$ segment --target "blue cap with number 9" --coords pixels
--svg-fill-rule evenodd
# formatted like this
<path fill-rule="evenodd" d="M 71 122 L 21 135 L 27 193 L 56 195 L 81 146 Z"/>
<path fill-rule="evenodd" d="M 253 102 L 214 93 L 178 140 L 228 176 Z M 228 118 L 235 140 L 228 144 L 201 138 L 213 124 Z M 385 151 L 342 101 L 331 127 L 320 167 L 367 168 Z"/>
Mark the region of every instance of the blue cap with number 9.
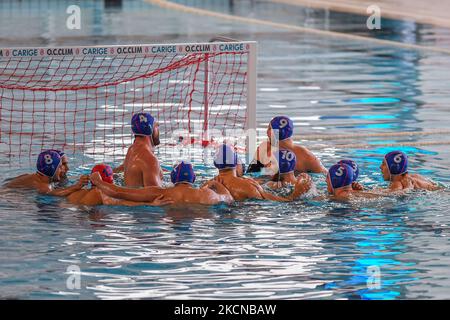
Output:
<path fill-rule="evenodd" d="M 401 151 L 392 151 L 385 155 L 385 160 L 389 171 L 391 175 L 400 175 L 406 173 L 408 170 L 408 159 L 406 154 Z"/>
<path fill-rule="evenodd" d="M 342 163 L 340 164 L 336 164 L 329 168 L 328 174 L 331 184 L 334 189 L 336 189 L 348 186 L 352 184 L 354 180 L 354 172 L 351 166 L 350 166 L 346 164 Z"/>
<path fill-rule="evenodd" d="M 285 116 L 278 116 L 276 117 L 275 117 L 271 120 L 270 125 L 273 130 L 278 130 L 278 137 L 276 134 L 275 137 L 280 141 L 290 138 L 293 134 L 294 125 L 291 119 Z"/>
<path fill-rule="evenodd" d="M 279 150 L 278 153 L 278 161 L 279 173 L 282 174 L 289 173 L 294 171 L 296 166 L 296 154 L 288 150 Z"/>
<path fill-rule="evenodd" d="M 148 113 L 137 113 L 132 116 L 131 124 L 132 130 L 135 135 L 147 136 L 151 136 L 153 132 L 154 120 L 154 118 Z"/>

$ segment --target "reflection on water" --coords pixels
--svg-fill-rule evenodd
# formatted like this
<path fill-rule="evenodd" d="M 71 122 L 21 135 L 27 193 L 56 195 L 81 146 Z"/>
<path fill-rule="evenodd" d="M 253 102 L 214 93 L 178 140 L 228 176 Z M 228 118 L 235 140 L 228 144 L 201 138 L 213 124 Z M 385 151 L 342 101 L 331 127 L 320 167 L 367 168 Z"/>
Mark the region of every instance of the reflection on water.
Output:
<path fill-rule="evenodd" d="M 446 209 L 450 205 L 449 188 L 435 193 L 418 192 L 402 197 L 348 204 L 312 200 L 286 204 L 258 202 L 203 208 L 101 207 L 93 208 L 74 207 L 61 199 L 14 191 L 0 190 L 0 298 L 124 299 L 129 298 L 204 298 L 367 299 L 450 298 L 447 289 L 450 285 L 448 243 L 450 221 Z M 217 34 L 243 39 L 253 39 L 259 42 L 258 73 L 258 124 L 261 134 L 265 131 L 267 123 L 274 114 L 283 113 L 292 117 L 296 125 L 296 134 L 341 134 L 397 131 L 421 131 L 447 127 L 449 91 L 448 84 L 449 59 L 441 54 L 417 52 L 344 41 L 204 18 L 198 23 L 198 17 L 162 9 L 139 1 L 83 1 L 83 28 L 75 34 L 57 26 L 65 20 L 65 9 L 72 1 L 9 1 L 0 1 L 0 47 L 19 45 L 54 45 L 205 41 Z M 315 27 L 414 43 L 446 46 L 448 31 L 411 23 L 386 20 L 387 28 L 374 35 L 361 28 L 361 17 L 272 4 L 268 2 L 246 1 L 178 1 L 214 10 Z M 350 157 L 357 161 L 361 169 L 360 181 L 367 186 L 386 186 L 379 170 L 382 155 L 394 149 L 384 147 L 344 150 L 332 146 L 317 153 L 327 167 L 339 158 Z M 401 147 L 410 155 L 411 171 L 420 173 L 449 185 L 449 149 L 445 145 L 426 148 Z M 358 139 L 358 143 L 401 143 L 443 138 L 441 136 L 372 138 Z M 80 291 L 66 288 L 67 267 L 78 265 L 82 271 Z M 79 155 L 72 158 L 73 176 L 88 172 L 95 160 Z M 1 180 L 25 172 L 9 159 L 0 158 Z M 214 175 L 211 163 L 196 166 L 200 182 Z M 370 268 L 378 268 L 380 288 L 368 287 L 371 280 Z M 326 191 L 323 177 L 314 176 L 319 192 Z M 307 146 L 327 145 L 322 141 L 301 141 Z M 163 166 L 168 169 L 174 159 L 162 157 Z"/>

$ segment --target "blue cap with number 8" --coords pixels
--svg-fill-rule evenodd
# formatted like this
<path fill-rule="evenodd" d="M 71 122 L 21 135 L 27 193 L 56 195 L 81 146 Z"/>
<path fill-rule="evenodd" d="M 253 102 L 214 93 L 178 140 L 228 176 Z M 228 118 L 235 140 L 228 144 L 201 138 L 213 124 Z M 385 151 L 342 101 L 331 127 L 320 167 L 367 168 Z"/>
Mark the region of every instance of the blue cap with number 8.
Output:
<path fill-rule="evenodd" d="M 391 175 L 400 175 L 406 173 L 408 170 L 408 159 L 406 154 L 401 151 L 392 151 L 385 155 L 385 160 L 388 168 Z"/>
<path fill-rule="evenodd" d="M 293 134 L 294 125 L 291 119 L 285 116 L 278 116 L 276 117 L 275 117 L 271 120 L 270 125 L 273 130 L 278 130 L 278 137 L 276 134 L 275 137 L 280 141 L 290 138 Z"/>
<path fill-rule="evenodd" d="M 54 176 L 58 168 L 61 163 L 61 157 L 57 152 L 49 150 L 48 150 L 41 152 L 38 157 L 36 165 L 37 169 L 38 172 L 42 174 L 51 178 Z"/>
<path fill-rule="evenodd" d="M 296 155 L 292 151 L 286 150 L 279 150 L 278 153 L 278 161 L 279 173 L 282 174 L 289 173 L 294 171 L 296 166 Z"/>

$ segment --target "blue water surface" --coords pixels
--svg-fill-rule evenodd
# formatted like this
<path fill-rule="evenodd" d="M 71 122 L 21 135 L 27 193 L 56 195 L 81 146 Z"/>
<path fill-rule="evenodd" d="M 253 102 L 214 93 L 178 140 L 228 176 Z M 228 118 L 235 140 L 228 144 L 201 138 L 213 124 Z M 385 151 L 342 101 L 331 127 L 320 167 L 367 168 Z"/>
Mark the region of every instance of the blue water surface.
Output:
<path fill-rule="evenodd" d="M 291 203 L 256 201 L 198 209 L 167 209 L 155 207 L 75 207 L 62 199 L 26 192 L 2 190 L 0 194 L 0 298 L 39 299 L 271 299 L 450 299 L 449 215 L 450 199 L 448 189 L 433 193 L 416 192 L 403 196 L 347 204 L 313 199 Z M 259 42 L 258 65 L 257 122 L 262 134 L 272 116 L 282 113 L 294 118 L 296 135 L 327 134 L 331 135 L 415 131 L 425 131 L 448 128 L 450 92 L 448 72 L 450 61 L 444 53 L 421 51 L 274 29 L 270 27 L 216 19 L 161 8 L 139 0 L 122 1 L 122 5 L 113 6 L 107 1 L 9 1 L 0 2 L 0 47 L 192 42 L 207 41 L 218 34 L 243 40 L 255 40 Z M 215 11 L 322 29 L 432 46 L 448 47 L 448 30 L 403 21 L 387 20 L 380 32 L 372 33 L 365 29 L 365 17 L 258 1 L 186 1 L 176 2 Z M 411 171 L 434 179 L 446 186 L 449 182 L 450 153 L 447 144 L 403 147 L 385 145 L 446 140 L 442 135 L 416 136 L 365 137 L 336 141 L 301 140 L 329 167 L 342 157 L 355 159 L 360 166 L 360 182 L 369 187 L 386 187 L 379 169 L 384 153 L 400 148 L 410 156 Z M 83 16 L 82 30 L 74 31 L 59 27 L 66 20 L 65 8 L 74 3 L 81 5 Z M 3 157 L 0 161 L 0 172 L 2 180 L 33 169 L 23 168 Z M 72 157 L 72 177 L 88 172 L 93 163 L 81 155 Z M 72 288 L 66 284 L 74 266 L 81 271 L 81 288 Z M 199 183 L 216 174 L 210 164 L 198 164 Z M 324 177 L 313 175 L 320 194 L 325 192 Z M 170 159 L 162 159 L 163 166 L 170 168 Z"/>

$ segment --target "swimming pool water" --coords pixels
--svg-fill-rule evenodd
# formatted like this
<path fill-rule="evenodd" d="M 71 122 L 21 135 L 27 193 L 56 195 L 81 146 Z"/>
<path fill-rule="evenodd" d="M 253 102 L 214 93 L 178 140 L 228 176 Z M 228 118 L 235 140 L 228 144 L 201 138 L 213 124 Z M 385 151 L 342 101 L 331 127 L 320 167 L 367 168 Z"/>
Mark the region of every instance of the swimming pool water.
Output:
<path fill-rule="evenodd" d="M 405 196 L 347 204 L 310 200 L 284 204 L 260 201 L 209 208 L 168 209 L 144 207 L 133 208 L 113 207 L 82 208 L 69 205 L 65 200 L 21 191 L 0 190 L 0 297 L 27 299 L 125 299 L 129 298 L 198 299 L 214 298 L 339 299 L 387 299 L 450 298 L 449 250 L 450 219 L 447 213 L 450 202 L 448 188 L 435 193 L 417 192 Z M 205 41 L 217 34 L 259 42 L 258 71 L 258 126 L 262 131 L 273 115 L 282 113 L 292 117 L 296 125 L 296 134 L 342 134 L 445 129 L 448 125 L 450 89 L 448 83 L 449 58 L 445 54 L 402 49 L 316 36 L 205 18 L 198 24 L 199 17 L 159 8 L 137 0 L 123 2 L 122 8 L 105 8 L 103 1 L 85 1 L 84 26 L 76 35 L 56 26 L 66 17 L 64 10 L 71 1 L 49 2 L 38 7 L 31 1 L 5 1 L 0 4 L 0 47 L 19 45 L 54 45 Z M 323 11 L 268 4 L 262 1 L 242 1 L 239 6 L 231 7 L 208 0 L 207 9 L 257 17 L 320 28 L 327 24 L 329 28 L 372 36 L 360 27 L 360 16 L 341 14 L 325 15 Z M 301 141 L 316 153 L 327 167 L 342 157 L 352 157 L 361 167 L 360 181 L 367 186 L 385 186 L 378 168 L 383 155 L 394 148 L 374 145 L 368 148 L 346 149 L 334 146 L 328 141 Z M 402 147 L 411 159 L 411 170 L 449 185 L 450 152 L 447 144 L 422 147 Z M 390 20 L 382 34 L 384 38 L 446 47 L 448 31 L 427 26 Z M 378 144 L 429 141 L 446 138 L 441 136 L 414 136 L 410 137 L 360 138 L 347 143 Z M 0 172 L 2 180 L 27 171 L 0 157 Z M 77 266 L 81 271 L 81 288 L 72 290 L 66 286 L 69 266 Z M 81 157 L 71 158 L 73 175 L 88 172 L 92 163 L 82 163 Z M 199 164 L 200 182 L 215 174 L 211 166 Z M 370 287 L 371 270 L 379 270 L 380 288 Z M 318 190 L 325 192 L 324 178 L 314 175 Z M 178 1 L 188 5 L 205 6 L 203 1 Z M 268 6 L 279 9 L 268 16 Z"/>

